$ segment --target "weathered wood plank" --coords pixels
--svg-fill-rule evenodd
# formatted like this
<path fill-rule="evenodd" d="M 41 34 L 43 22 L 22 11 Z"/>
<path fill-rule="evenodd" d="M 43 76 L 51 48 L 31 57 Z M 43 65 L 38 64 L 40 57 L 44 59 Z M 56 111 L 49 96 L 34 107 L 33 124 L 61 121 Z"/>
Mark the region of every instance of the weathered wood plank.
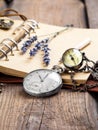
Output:
<path fill-rule="evenodd" d="M 0 10 L 4 10 L 2 9 L 6 8 L 6 5 L 4 1 L 2 0 L 0 0 Z"/>
<path fill-rule="evenodd" d="M 31 0 L 33 1 L 29 0 L 22 1 L 16 0 L 18 1 L 14 1 L 14 3 L 12 7 L 25 15 L 29 18 L 32 18 L 40 22 L 51 24 L 64 26 L 64 25 L 68 24 L 72 24 L 77 27 L 86 27 L 85 15 L 84 7 L 83 3 L 79 0 L 65 0 L 67 1 L 63 0 L 60 0 L 60 2 L 57 0 L 50 0 L 50 2 L 47 0 Z"/>
<path fill-rule="evenodd" d="M 41 98 L 35 98 L 28 95 L 23 91 L 22 84 L 7 84 L 3 89 L 2 93 L 0 95 L 0 129 L 3 130 L 97 130 L 98 128 L 97 122 L 98 122 L 97 104 L 95 98 L 88 93 L 72 92 L 68 90 L 62 90 L 59 94 L 49 98 L 39 99 Z M 12 7 L 30 18 L 33 18 L 40 22 L 58 25 L 73 24 L 77 27 L 86 27 L 84 4 L 79 0 L 60 0 L 62 1 L 56 0 L 49 0 L 51 1 L 45 0 L 32 0 L 34 1 L 28 0 L 26 0 L 22 1 L 18 0 L 13 3 Z"/>
<path fill-rule="evenodd" d="M 85 0 L 86 7 L 88 19 L 88 23 L 90 28 L 98 28 L 98 1 L 96 0 Z"/>
<path fill-rule="evenodd" d="M 37 98 L 34 98 L 24 93 L 23 89 L 21 84 L 16 85 L 9 84 L 3 88 L 3 91 L 1 95 L 0 93 L 0 129 L 5 130 L 31 130 L 76 130 L 74 129 L 81 130 L 98 130 L 96 129 L 95 128 L 95 120 L 97 116 L 95 118 L 96 111 L 96 107 L 94 107 L 94 99 L 87 93 L 83 93 L 75 92 L 77 93 L 69 92 L 69 90 L 62 90 L 58 95 L 48 98 L 41 99 Z M 94 108 L 93 112 L 92 110 L 92 104 Z"/>

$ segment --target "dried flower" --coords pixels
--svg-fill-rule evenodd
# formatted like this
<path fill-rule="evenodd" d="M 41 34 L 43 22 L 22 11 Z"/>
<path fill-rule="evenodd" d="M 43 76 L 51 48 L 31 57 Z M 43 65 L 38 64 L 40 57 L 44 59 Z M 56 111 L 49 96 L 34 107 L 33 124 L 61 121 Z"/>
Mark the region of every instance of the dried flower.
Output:
<path fill-rule="evenodd" d="M 27 50 L 29 46 L 30 47 L 32 43 L 36 41 L 37 40 L 37 36 L 34 36 L 30 38 L 26 41 L 25 42 L 21 48 L 21 49 L 24 54 Z"/>

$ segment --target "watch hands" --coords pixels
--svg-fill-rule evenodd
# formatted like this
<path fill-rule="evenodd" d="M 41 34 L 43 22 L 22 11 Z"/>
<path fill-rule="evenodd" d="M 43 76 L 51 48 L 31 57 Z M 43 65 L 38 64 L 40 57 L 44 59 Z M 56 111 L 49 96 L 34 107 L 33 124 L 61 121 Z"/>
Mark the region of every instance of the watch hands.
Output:
<path fill-rule="evenodd" d="M 41 82 L 45 82 L 44 81 L 46 78 L 50 73 L 47 73 L 43 79 L 37 71 L 37 73 L 41 81 Z"/>
<path fill-rule="evenodd" d="M 37 72 L 38 75 L 41 81 L 42 83 L 43 81 L 43 80 L 39 73 Z"/>
<path fill-rule="evenodd" d="M 43 82 L 46 78 L 50 73 L 47 73 L 43 79 Z"/>
<path fill-rule="evenodd" d="M 73 60 L 76 65 L 76 63 L 74 57 L 71 55 L 70 55 L 72 62 Z"/>

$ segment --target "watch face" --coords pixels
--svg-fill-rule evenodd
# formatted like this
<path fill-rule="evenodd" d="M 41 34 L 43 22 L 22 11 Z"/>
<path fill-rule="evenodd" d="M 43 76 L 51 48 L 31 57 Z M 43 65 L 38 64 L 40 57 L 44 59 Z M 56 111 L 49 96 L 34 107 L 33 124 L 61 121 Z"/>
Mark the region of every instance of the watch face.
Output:
<path fill-rule="evenodd" d="M 60 75 L 54 71 L 53 70 L 43 69 L 39 69 L 31 72 L 24 78 L 23 83 L 24 90 L 29 94 L 34 96 L 41 97 L 49 96 L 54 94 L 58 92 L 62 86 L 62 79 Z"/>
<path fill-rule="evenodd" d="M 71 48 L 66 51 L 64 53 L 62 57 L 62 59 L 63 63 L 66 67 L 72 69 L 70 68 L 74 69 L 77 69 L 81 66 L 83 59 L 82 53 L 77 49 L 73 48 Z"/>

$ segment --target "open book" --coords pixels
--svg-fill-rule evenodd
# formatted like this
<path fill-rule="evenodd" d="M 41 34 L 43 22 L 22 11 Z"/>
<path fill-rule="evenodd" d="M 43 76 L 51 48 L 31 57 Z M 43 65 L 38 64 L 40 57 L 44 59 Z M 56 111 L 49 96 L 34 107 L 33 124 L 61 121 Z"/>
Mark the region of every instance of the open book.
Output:
<path fill-rule="evenodd" d="M 70 28 L 68 29 L 59 35 L 50 42 L 49 43 L 49 48 L 51 49 L 50 54 L 50 58 L 51 60 L 49 65 L 48 66 L 44 66 L 42 61 L 42 57 L 43 57 L 42 53 L 40 50 L 35 56 L 31 57 L 29 55 L 30 48 L 34 48 L 34 44 L 31 45 L 28 49 L 26 53 L 24 54 L 21 53 L 21 48 L 24 42 L 27 40 L 28 36 L 26 36 L 23 38 L 21 40 L 18 44 L 19 51 L 16 51 L 16 47 L 13 48 L 13 50 L 14 56 L 12 56 L 10 52 L 7 55 L 7 56 L 9 60 L 5 60 L 5 56 L 2 58 L 0 58 L 0 72 L 10 75 L 20 77 L 25 77 L 26 74 L 36 69 L 43 69 L 41 68 L 47 69 L 51 69 L 54 65 L 58 65 L 60 58 L 61 60 L 62 55 L 65 51 L 66 50 L 70 48 L 74 48 L 81 42 L 88 38 L 92 39 L 91 40 L 91 44 L 86 47 L 81 51 L 84 52 L 85 52 L 87 57 L 92 60 L 95 61 L 97 61 L 98 55 L 98 29 L 88 29 L 74 28 Z M 34 34 L 40 37 L 43 36 L 48 37 L 48 34 L 51 34 L 59 31 L 65 28 L 63 27 L 56 26 L 52 25 L 49 25 L 41 23 L 39 23 L 39 29 L 36 29 L 36 34 Z M 17 20 L 13 21 L 15 22 L 11 29 L 8 31 L 0 30 L 0 43 L 4 40 L 4 39 L 8 38 L 12 39 L 15 38 L 15 35 L 12 35 L 13 31 L 23 22 L 18 20 Z M 91 73 L 85 73 L 81 72 L 83 73 L 76 73 L 74 77 L 75 80 L 80 84 L 85 83 L 88 78 L 90 74 Z M 71 82 L 70 75 L 69 75 L 65 73 L 63 75 L 62 73 L 62 78 L 65 84 L 70 84 Z M 20 33 L 19 30 L 16 30 L 15 34 L 16 32 L 17 37 L 23 34 Z M 1 43 L 0 46 L 1 49 L 3 45 Z M 33 33 L 31 34 L 33 35 Z"/>

